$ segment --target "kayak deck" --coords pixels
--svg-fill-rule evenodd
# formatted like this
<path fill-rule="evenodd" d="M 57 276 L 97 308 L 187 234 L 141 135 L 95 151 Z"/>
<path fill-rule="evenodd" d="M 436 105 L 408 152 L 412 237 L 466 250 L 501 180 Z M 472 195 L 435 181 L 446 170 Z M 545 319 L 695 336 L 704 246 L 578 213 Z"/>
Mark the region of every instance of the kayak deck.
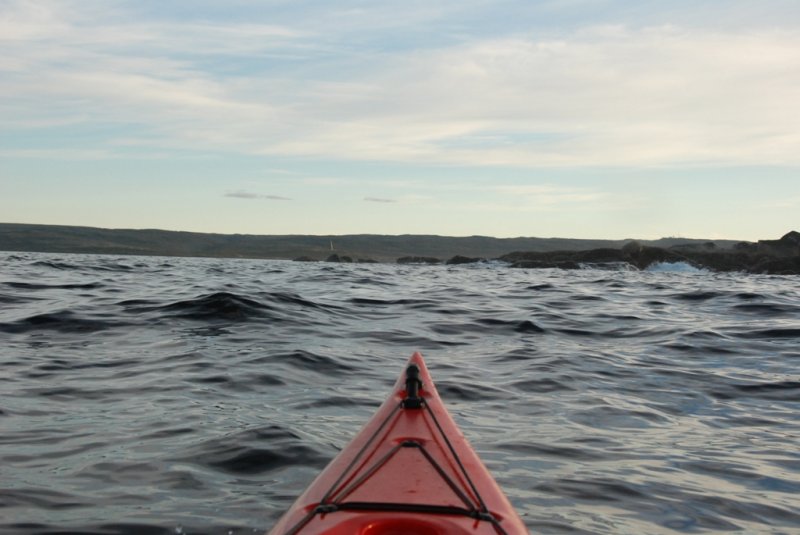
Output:
<path fill-rule="evenodd" d="M 401 375 L 388 398 L 353 440 L 325 469 L 270 531 L 270 535 L 333 534 L 395 535 L 413 533 L 424 535 L 445 534 L 517 534 L 528 533 L 523 523 L 463 435 L 442 403 L 420 353 L 415 353 L 408 361 L 406 372 Z"/>

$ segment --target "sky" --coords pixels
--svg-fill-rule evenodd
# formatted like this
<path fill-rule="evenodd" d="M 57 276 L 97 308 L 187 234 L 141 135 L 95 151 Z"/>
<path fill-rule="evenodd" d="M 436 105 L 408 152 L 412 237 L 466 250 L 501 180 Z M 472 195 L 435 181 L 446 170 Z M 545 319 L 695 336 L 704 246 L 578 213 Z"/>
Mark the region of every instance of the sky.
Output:
<path fill-rule="evenodd" d="M 319 0 L 134 0 L 0 0 L 0 222 L 32 223 L 250 234 L 418 234 L 652 239 L 670 236 L 716 239 L 774 239 L 800 226 L 800 8 L 798 0 L 441 0 Z"/>

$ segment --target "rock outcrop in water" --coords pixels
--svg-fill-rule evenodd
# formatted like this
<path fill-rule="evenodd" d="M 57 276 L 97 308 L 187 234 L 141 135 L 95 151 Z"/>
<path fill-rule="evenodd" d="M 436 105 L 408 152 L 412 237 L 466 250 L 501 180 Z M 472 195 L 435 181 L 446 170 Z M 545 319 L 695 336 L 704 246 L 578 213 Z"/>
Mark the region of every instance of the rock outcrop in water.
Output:
<path fill-rule="evenodd" d="M 439 264 L 443 262 L 439 259 L 434 257 L 416 256 L 405 256 L 397 259 L 397 264 Z"/>
<path fill-rule="evenodd" d="M 352 257 L 338 254 L 334 253 L 327 257 L 326 262 L 339 263 L 353 263 Z"/>
<path fill-rule="evenodd" d="M 610 265 L 623 263 L 641 270 L 646 269 L 654 264 L 683 262 L 698 268 L 719 271 L 738 271 L 752 273 L 781 274 L 800 274 L 800 232 L 791 231 L 778 240 L 762 240 L 755 243 L 741 242 L 732 248 L 720 249 L 712 242 L 701 244 L 684 244 L 666 248 L 646 246 L 634 241 L 629 242 L 619 249 L 605 248 L 582 251 L 529 252 L 516 252 L 503 256 L 499 259 L 510 263 L 512 267 L 525 268 L 550 268 L 577 269 L 588 266 Z"/>
<path fill-rule="evenodd" d="M 452 265 L 471 264 L 480 262 L 485 259 L 472 257 L 466 257 L 461 255 L 457 255 L 447 260 L 446 265 Z"/>

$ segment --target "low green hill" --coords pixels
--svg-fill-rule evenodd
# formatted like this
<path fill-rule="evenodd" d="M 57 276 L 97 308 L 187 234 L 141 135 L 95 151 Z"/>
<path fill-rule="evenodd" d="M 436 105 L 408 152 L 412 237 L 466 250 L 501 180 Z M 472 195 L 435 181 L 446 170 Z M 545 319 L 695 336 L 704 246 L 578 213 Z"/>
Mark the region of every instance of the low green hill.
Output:
<path fill-rule="evenodd" d="M 149 229 L 105 229 L 89 227 L 0 223 L 0 250 L 36 252 L 213 257 L 291 259 L 305 256 L 317 260 L 325 260 L 334 250 L 337 254 L 358 258 L 392 262 L 403 256 L 435 257 L 444 260 L 457 255 L 469 257 L 495 258 L 517 251 L 536 251 L 541 252 L 567 250 L 577 251 L 601 248 L 620 248 L 629 240 L 592 240 L 549 238 L 496 238 L 483 236 L 453 237 L 430 235 L 351 235 L 329 236 L 301 235 L 234 235 L 169 231 Z M 666 238 L 662 240 L 640 242 L 648 245 L 668 247 L 677 243 L 689 244 L 705 244 L 708 240 Z M 717 241 L 718 248 L 732 246 L 735 242 Z"/>

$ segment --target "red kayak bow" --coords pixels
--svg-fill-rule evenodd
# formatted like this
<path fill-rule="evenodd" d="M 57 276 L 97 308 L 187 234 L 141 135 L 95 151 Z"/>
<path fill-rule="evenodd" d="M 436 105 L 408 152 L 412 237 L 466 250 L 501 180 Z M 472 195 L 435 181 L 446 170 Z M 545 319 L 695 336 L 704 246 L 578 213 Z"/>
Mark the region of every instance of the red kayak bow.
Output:
<path fill-rule="evenodd" d="M 268 535 L 324 534 L 397 535 L 405 534 L 434 535 L 528 534 L 527 530 L 520 518 L 446 410 L 435 388 L 421 355 L 415 352 L 388 398 L 352 441 L 323 471 L 278 522 Z"/>

